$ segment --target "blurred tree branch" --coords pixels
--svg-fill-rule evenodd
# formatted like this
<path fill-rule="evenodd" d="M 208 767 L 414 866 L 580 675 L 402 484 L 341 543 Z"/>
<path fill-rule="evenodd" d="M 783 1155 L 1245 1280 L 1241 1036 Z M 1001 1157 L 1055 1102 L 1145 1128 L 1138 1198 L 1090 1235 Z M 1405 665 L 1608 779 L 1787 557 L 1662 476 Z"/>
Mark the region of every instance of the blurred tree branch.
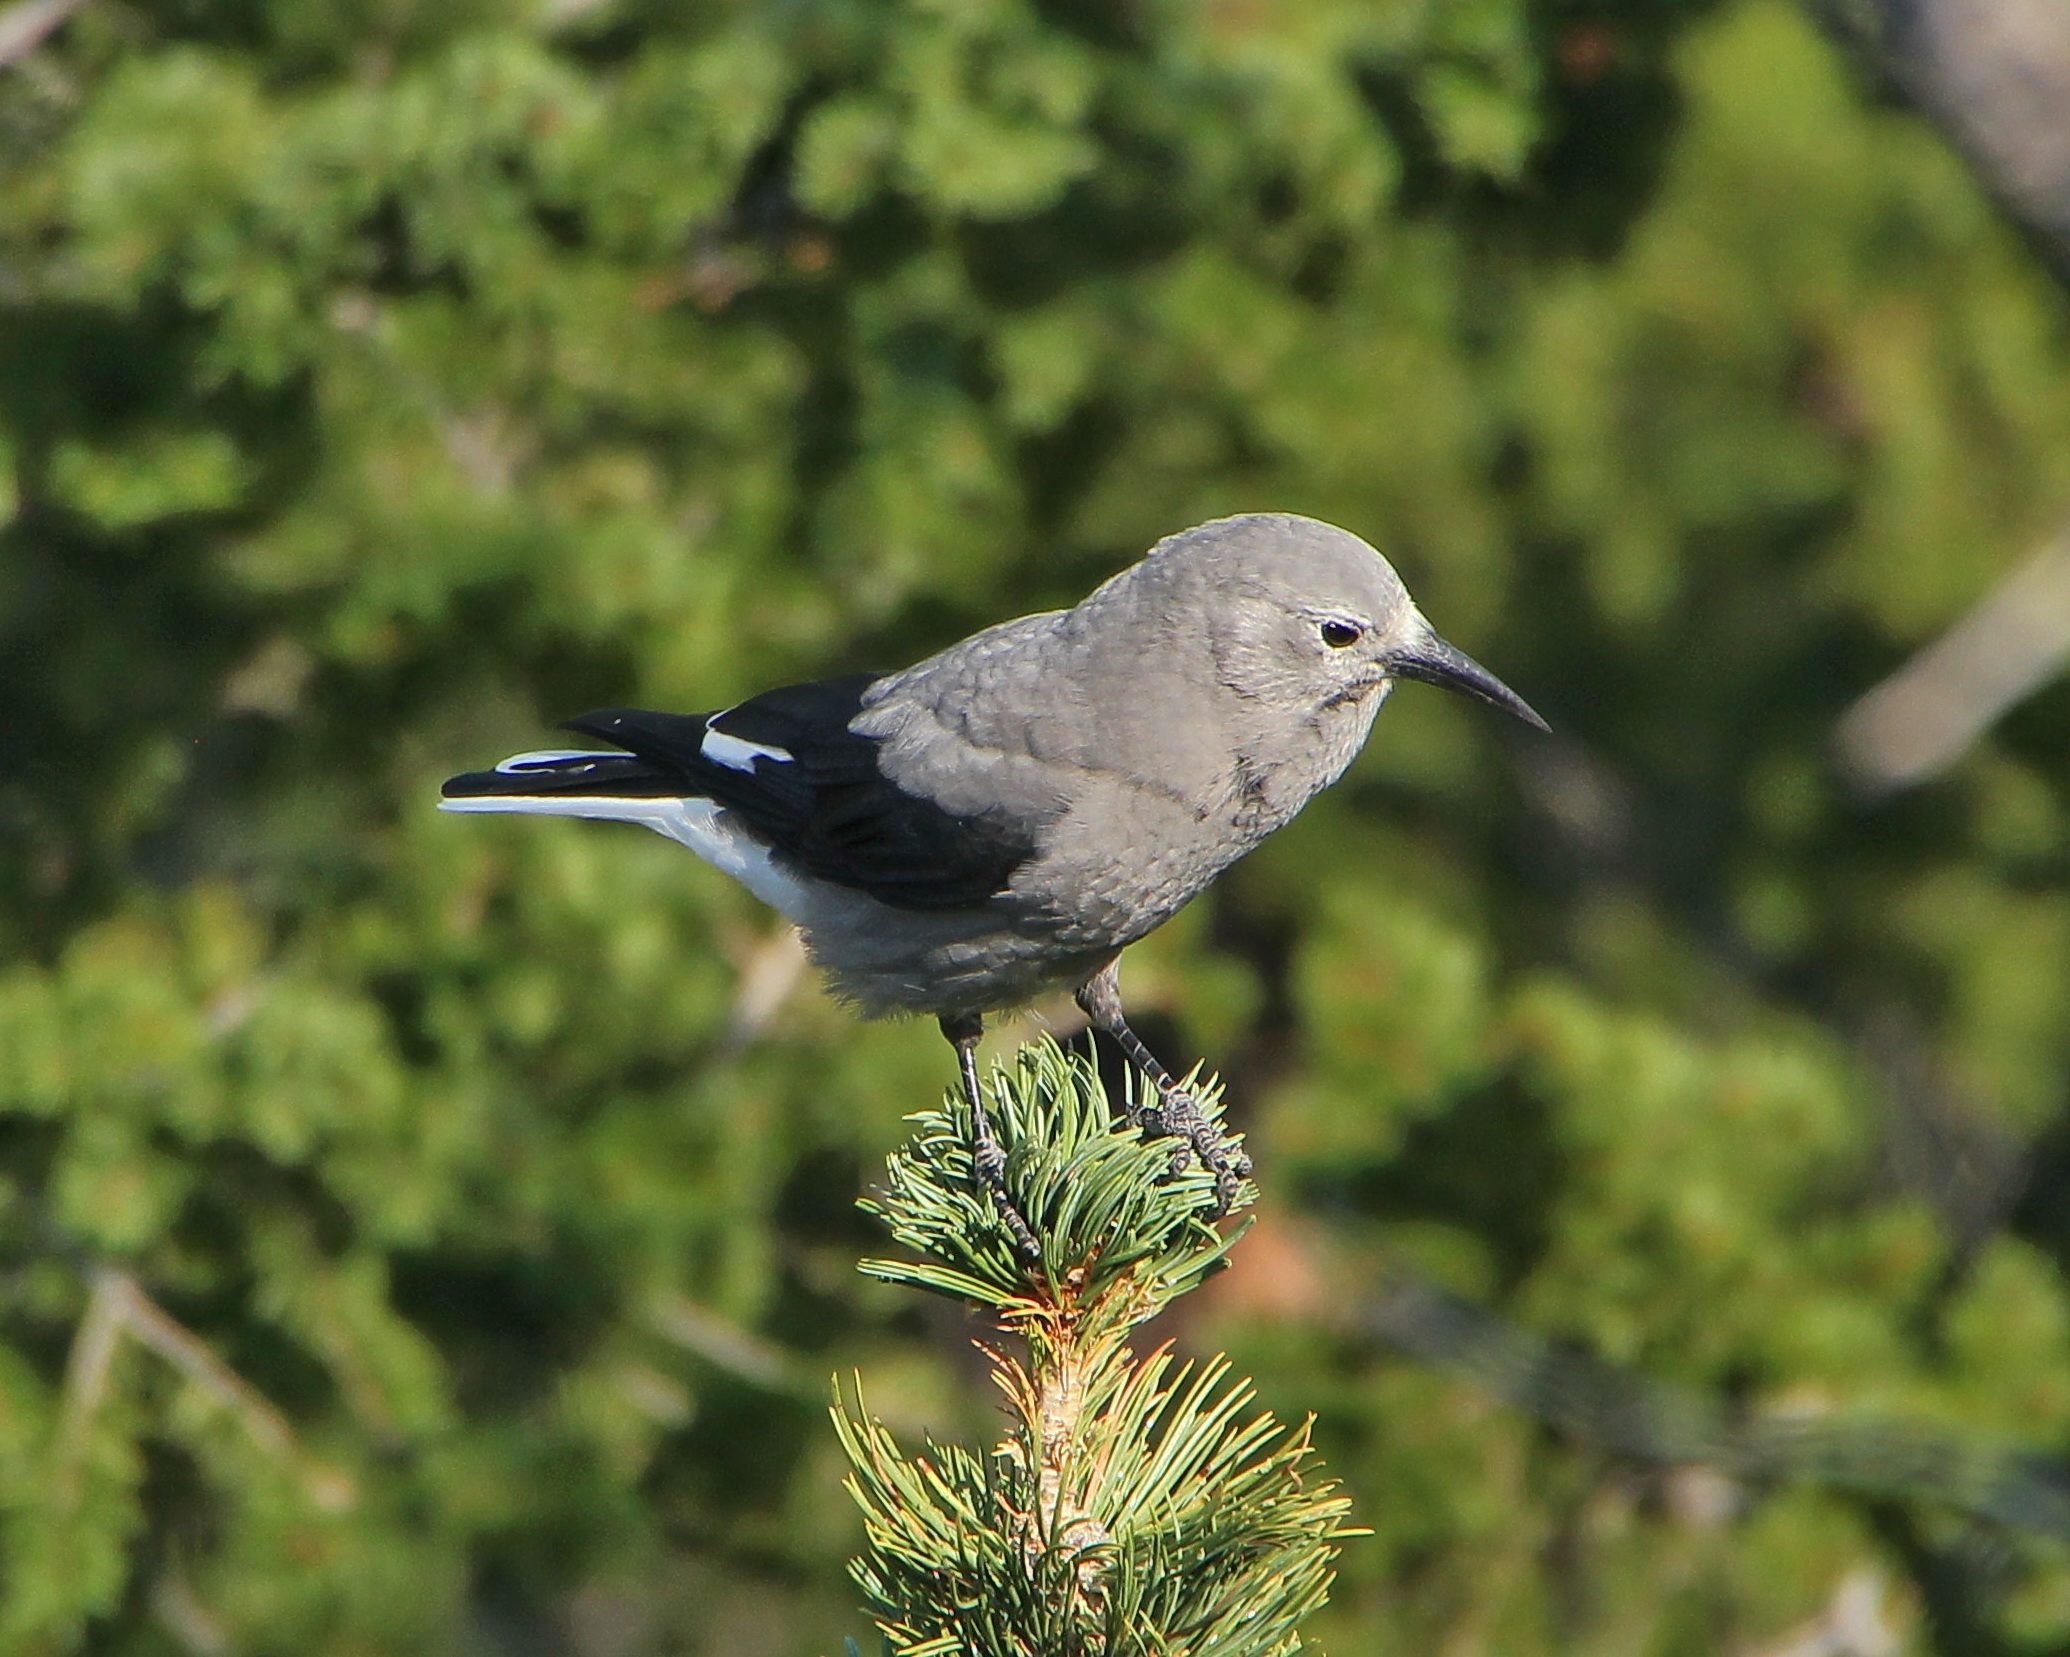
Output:
<path fill-rule="evenodd" d="M 1842 719 L 1835 735 L 1842 770 L 1864 791 L 1875 793 L 1928 780 L 1955 762 L 2001 716 L 2057 675 L 2070 655 L 2070 523 L 2056 537 L 2007 576 L 1953 626 L 1859 699 Z"/>
<path fill-rule="evenodd" d="M 1711 1468 L 1739 1485 L 1765 1486 L 1802 1482 L 1868 1495 L 1942 1504 L 1975 1518 L 2060 1542 L 2070 1542 L 2070 1465 L 2033 1451 L 1961 1438 L 1923 1421 L 1773 1413 L 1739 1420 L 1718 1401 L 1547 1341 L 1395 1264 L 1356 1317 L 1363 1330 L 1537 1418 L 1558 1431 L 1660 1470 Z"/>
<path fill-rule="evenodd" d="M 2061 280 L 2070 285 L 2070 7 L 2059 0 L 1812 0 L 1813 8 L 1893 89 L 1936 121 Z M 1948 631 L 1855 703 L 1836 735 L 1841 768 L 1863 791 L 1875 793 L 1928 780 L 1952 763 L 2003 714 L 2057 674 L 2070 654 L 2070 525 L 2066 527 Z"/>
<path fill-rule="evenodd" d="M 81 7 L 85 0 L 18 0 L 0 12 L 0 68 L 12 64 L 34 51 L 49 35 Z"/>
<path fill-rule="evenodd" d="M 2057 0 L 1813 0 L 1814 10 L 1900 93 L 1942 126 L 1988 188 L 2035 237 L 2059 275 L 2070 282 L 2070 9 Z"/>
<path fill-rule="evenodd" d="M 104 1265 L 93 1269 L 88 1305 L 75 1334 L 68 1359 L 53 1464 L 59 1503 L 68 1509 L 77 1498 L 77 1476 L 95 1420 L 108 1391 L 116 1357 L 125 1338 L 136 1342 L 166 1362 L 191 1386 L 234 1419 L 261 1450 L 281 1463 L 300 1463 L 306 1490 L 319 1507 L 336 1511 L 357 1499 L 352 1479 L 341 1470 L 308 1463 L 289 1423 L 276 1407 L 142 1289 L 130 1273 Z"/>

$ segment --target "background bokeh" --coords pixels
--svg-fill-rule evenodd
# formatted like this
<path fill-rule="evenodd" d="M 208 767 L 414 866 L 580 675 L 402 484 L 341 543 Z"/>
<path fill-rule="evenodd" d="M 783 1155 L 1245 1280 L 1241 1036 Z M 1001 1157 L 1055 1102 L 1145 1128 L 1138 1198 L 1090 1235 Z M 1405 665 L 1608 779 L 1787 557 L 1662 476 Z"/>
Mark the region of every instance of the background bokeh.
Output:
<path fill-rule="evenodd" d="M 1393 557 L 1431 618 L 1549 716 L 1553 741 L 1418 686 L 1393 699 L 1350 777 L 1126 963 L 1152 1044 L 1223 1071 L 1267 1192 L 1259 1232 L 1173 1335 L 1235 1356 L 1282 1417 L 1306 1414 L 1374 1536 L 1349 1547 L 1321 1644 L 1357 1653 L 2050 1653 L 2070 1649 L 2070 1552 L 1926 1504 L 1649 1470 L 1344 1332 L 1342 1312 L 1385 1269 L 1409 1267 L 1549 1338 L 1741 1411 L 1907 1418 L 1974 1442 L 2070 1451 L 2070 687 L 2043 687 L 1921 787 L 1877 796 L 1846 784 L 1832 745 L 1843 712 L 2020 566 L 2070 512 L 2070 299 L 1932 129 L 1879 95 L 1785 0 L 87 0 L 0 70 L 0 1650 L 806 1656 L 867 1633 L 841 1569 L 857 1538 L 824 1408 L 831 1374 L 855 1368 L 901 1434 L 990 1432 L 963 1325 L 853 1273 L 878 1240 L 851 1203 L 951 1066 L 931 1025 L 859 1026 L 819 995 L 766 911 L 673 847 L 626 828 L 438 817 L 436 785 L 593 706 L 714 707 L 779 681 L 902 662 L 1006 615 L 1070 601 L 1170 530 L 1234 509 L 1295 509 L 1351 526 Z"/>

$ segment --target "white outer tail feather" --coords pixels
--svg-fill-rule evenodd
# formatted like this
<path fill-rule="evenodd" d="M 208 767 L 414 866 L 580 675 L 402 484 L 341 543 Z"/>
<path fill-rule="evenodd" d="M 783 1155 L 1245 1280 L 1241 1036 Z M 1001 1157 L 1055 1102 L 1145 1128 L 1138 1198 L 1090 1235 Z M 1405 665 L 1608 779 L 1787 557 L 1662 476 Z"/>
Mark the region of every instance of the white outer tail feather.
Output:
<path fill-rule="evenodd" d="M 639 823 L 683 845 L 795 923 L 805 920 L 811 894 L 802 879 L 777 865 L 769 850 L 714 801 L 699 797 L 646 797 L 494 795 L 441 799 L 439 809 L 459 813 L 505 813 L 571 817 Z M 516 762 L 506 760 L 499 771 Z"/>

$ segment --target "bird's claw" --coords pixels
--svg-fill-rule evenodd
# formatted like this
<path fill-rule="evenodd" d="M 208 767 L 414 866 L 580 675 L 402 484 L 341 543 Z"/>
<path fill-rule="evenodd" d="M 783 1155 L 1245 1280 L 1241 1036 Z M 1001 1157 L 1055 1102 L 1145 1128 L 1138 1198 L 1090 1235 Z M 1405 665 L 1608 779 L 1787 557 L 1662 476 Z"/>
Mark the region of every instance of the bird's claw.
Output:
<path fill-rule="evenodd" d="M 1225 1217 L 1236 1205 L 1243 1182 L 1251 1178 L 1253 1162 L 1245 1152 L 1231 1144 L 1189 1093 L 1175 1088 L 1160 1091 L 1158 1104 L 1143 1107 L 1133 1118 L 1145 1138 L 1174 1137 L 1181 1141 L 1170 1153 L 1169 1174 L 1174 1177 L 1186 1173 L 1196 1159 L 1215 1178 L 1215 1218 Z"/>
<path fill-rule="evenodd" d="M 1214 1177 L 1216 1198 L 1214 1214 L 1217 1219 L 1227 1216 L 1236 1206 L 1243 1182 L 1250 1177 L 1252 1166 L 1250 1159 L 1240 1151 L 1232 1151 L 1219 1137 L 1211 1150 L 1198 1148 L 1203 1164 Z"/>
<path fill-rule="evenodd" d="M 978 1184 L 989 1193 L 998 1219 L 1013 1239 L 1022 1262 L 1030 1268 L 1039 1267 L 1043 1258 L 1041 1246 L 1031 1227 L 1015 1205 L 1006 1185 L 1007 1156 L 992 1129 L 980 1097 L 973 1093 L 971 1156 L 973 1173 Z"/>
<path fill-rule="evenodd" d="M 1043 1256 L 1039 1241 L 1007 1191 L 1004 1182 L 1005 1158 L 995 1145 L 988 1156 L 981 1150 L 975 1160 L 975 1169 L 979 1182 L 989 1193 L 1001 1223 L 1012 1237 L 1018 1254 L 1025 1265 L 1035 1267 L 1041 1264 Z"/>
<path fill-rule="evenodd" d="M 973 1165 L 978 1181 L 989 1193 L 1000 1221 L 1013 1239 L 1018 1253 L 1024 1264 L 1033 1267 L 1040 1266 L 1043 1257 L 1041 1246 L 1031 1227 L 1015 1205 L 1005 1186 L 1006 1159 L 1003 1149 L 994 1141 L 988 1141 L 973 1147 Z"/>
<path fill-rule="evenodd" d="M 1017 1253 L 1025 1266 L 1035 1269 L 1042 1264 L 1043 1254 L 1039 1241 L 1004 1191 L 995 1187 L 993 1193 L 995 1204 L 1002 1222 L 1014 1239 Z"/>

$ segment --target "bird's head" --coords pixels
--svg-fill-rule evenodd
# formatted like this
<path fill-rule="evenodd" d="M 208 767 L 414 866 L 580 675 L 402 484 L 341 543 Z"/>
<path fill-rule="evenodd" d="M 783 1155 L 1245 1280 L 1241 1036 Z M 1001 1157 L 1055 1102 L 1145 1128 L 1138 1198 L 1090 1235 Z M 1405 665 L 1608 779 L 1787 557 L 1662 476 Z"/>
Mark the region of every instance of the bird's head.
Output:
<path fill-rule="evenodd" d="M 1204 619 L 1220 681 L 1249 701 L 1307 711 L 1372 708 L 1398 678 L 1421 680 L 1476 698 L 1544 731 L 1546 723 L 1518 695 L 1476 662 L 1441 639 L 1420 613 L 1388 561 L 1358 536 L 1316 520 L 1282 514 L 1256 514 L 1214 521 L 1162 542 L 1148 563 L 1169 580 L 1188 589 L 1189 608 Z"/>

